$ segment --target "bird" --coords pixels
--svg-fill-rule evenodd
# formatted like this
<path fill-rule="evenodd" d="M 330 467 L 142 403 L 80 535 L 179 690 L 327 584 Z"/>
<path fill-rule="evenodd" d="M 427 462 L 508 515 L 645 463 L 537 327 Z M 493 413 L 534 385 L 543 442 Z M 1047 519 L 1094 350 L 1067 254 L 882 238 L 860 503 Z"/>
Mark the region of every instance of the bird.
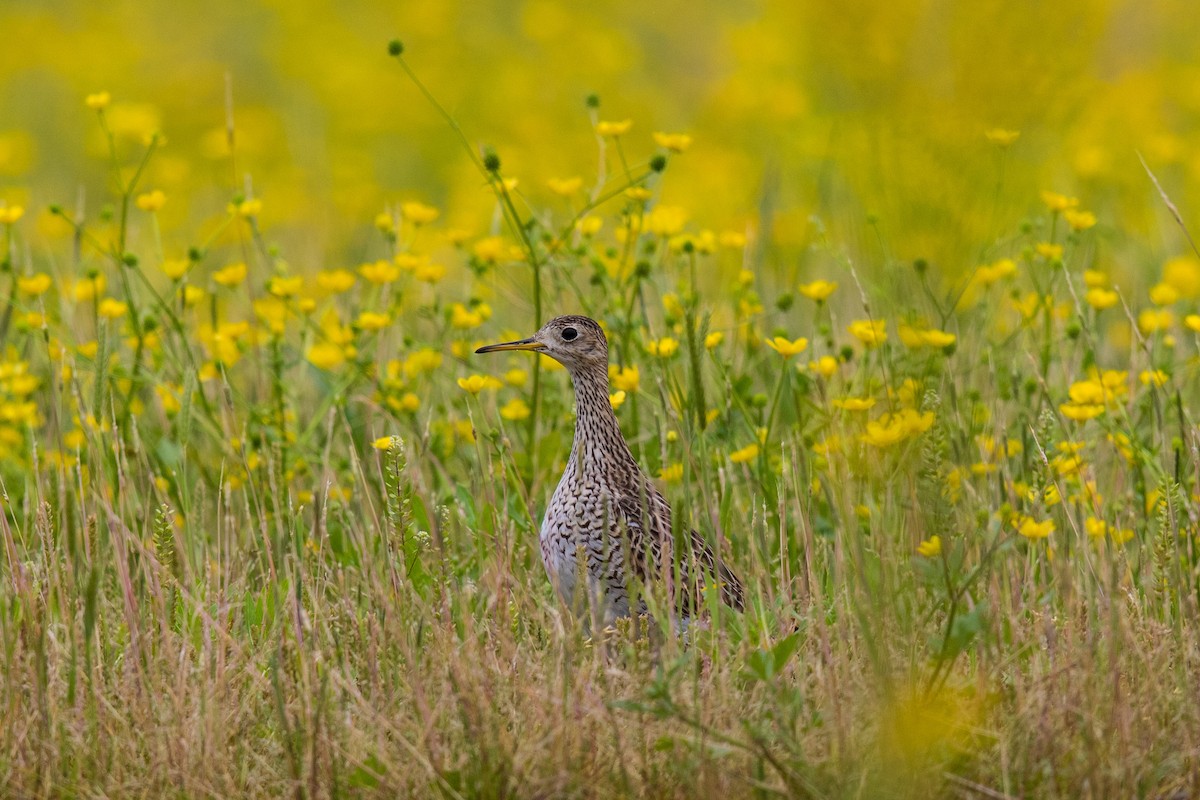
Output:
<path fill-rule="evenodd" d="M 476 354 L 510 351 L 535 351 L 560 362 L 569 373 L 574 389 L 576 416 L 572 447 L 562 475 L 546 509 L 539 536 L 541 556 L 552 585 L 565 605 L 588 622 L 605 627 L 631 614 L 631 577 L 645 585 L 665 585 L 677 625 L 685 626 L 701 608 L 700 589 L 709 580 L 716 580 L 723 603 L 739 611 L 745 607 L 743 582 L 708 545 L 703 536 L 693 529 L 679 541 L 681 553 L 675 554 L 671 506 L 637 463 L 623 435 L 609 397 L 608 348 L 605 332 L 596 321 L 586 316 L 568 315 L 551 319 L 529 338 L 479 347 Z M 647 615 L 645 599 L 637 599 L 637 615 Z"/>

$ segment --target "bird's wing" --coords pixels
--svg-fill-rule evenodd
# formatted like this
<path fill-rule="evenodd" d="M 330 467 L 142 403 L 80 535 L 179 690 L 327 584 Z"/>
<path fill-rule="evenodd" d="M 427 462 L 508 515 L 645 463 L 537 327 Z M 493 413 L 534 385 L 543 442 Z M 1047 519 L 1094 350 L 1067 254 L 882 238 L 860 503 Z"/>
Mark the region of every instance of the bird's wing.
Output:
<path fill-rule="evenodd" d="M 615 504 L 620 520 L 628 534 L 632 565 L 639 578 L 644 582 L 662 580 L 673 589 L 675 570 L 673 553 L 674 547 L 670 506 L 657 489 L 647 482 L 642 484 L 640 493 L 625 492 L 617 496 Z M 744 590 L 740 580 L 712 550 L 698 531 L 690 530 L 690 550 L 680 554 L 678 575 L 681 591 L 672 591 L 679 599 L 679 607 L 685 611 L 694 608 L 698 600 L 699 589 L 706 577 L 715 578 L 719 583 L 723 602 L 740 611 L 744 606 Z"/>

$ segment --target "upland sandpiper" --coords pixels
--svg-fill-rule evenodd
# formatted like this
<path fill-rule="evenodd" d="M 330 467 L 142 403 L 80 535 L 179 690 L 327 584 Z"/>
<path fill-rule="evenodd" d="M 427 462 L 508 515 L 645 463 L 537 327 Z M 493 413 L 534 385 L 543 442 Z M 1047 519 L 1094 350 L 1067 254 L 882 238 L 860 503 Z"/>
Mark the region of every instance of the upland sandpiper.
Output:
<path fill-rule="evenodd" d="M 585 316 L 561 316 L 547 322 L 537 333 L 527 339 L 482 347 L 476 353 L 516 350 L 539 351 L 566 366 L 574 386 L 577 414 L 572 448 L 562 476 L 546 510 L 539 535 L 543 563 L 560 598 L 578 614 L 584 601 L 590 621 L 604 625 L 630 614 L 630 578 L 635 578 L 643 584 L 665 586 L 680 621 L 684 622 L 699 609 L 701 586 L 715 580 L 724 603 L 740 611 L 744 605 L 743 585 L 694 529 L 681 539 L 684 551 L 675 555 L 670 506 L 636 462 L 620 430 L 609 396 L 607 339 L 599 324 Z M 645 601 L 638 602 L 637 613 L 646 613 Z M 579 575 L 586 575 L 586 586 L 577 586 Z"/>

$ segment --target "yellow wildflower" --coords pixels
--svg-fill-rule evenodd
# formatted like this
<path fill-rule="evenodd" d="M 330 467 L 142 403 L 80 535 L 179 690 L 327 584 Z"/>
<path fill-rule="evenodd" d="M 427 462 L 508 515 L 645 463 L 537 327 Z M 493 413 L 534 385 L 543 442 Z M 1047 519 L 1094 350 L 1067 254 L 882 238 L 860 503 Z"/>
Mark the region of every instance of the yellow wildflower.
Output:
<path fill-rule="evenodd" d="M 726 230 L 721 232 L 718 237 L 718 241 L 721 246 L 727 247 L 733 249 L 741 249 L 745 247 L 747 242 L 746 235 L 742 232 L 730 230 Z"/>
<path fill-rule="evenodd" d="M 498 389 L 503 385 L 500 381 L 493 377 L 474 374 L 464 378 L 458 378 L 457 381 L 458 386 L 472 395 L 476 395 L 484 389 Z"/>
<path fill-rule="evenodd" d="M 332 270 L 321 270 L 316 277 L 317 285 L 321 290 L 332 293 L 342 293 L 353 287 L 357 280 L 354 274 L 348 270 L 339 268 Z"/>
<path fill-rule="evenodd" d="M 902 323 L 898 327 L 898 334 L 901 341 L 905 346 L 914 349 L 922 347 L 944 348 L 956 342 L 956 335 L 935 329 L 918 329 Z"/>
<path fill-rule="evenodd" d="M 1039 522 L 1032 517 L 1028 516 L 1024 516 L 1020 518 L 1017 528 L 1019 535 L 1032 539 L 1041 539 L 1046 538 L 1055 531 L 1056 527 L 1053 520 L 1046 520 Z"/>
<path fill-rule="evenodd" d="M 851 323 L 847 329 L 858 340 L 868 347 L 878 346 L 887 340 L 886 326 L 886 320 L 858 320 Z"/>
<path fill-rule="evenodd" d="M 1185 256 L 1168 260 L 1163 268 L 1162 282 L 1172 287 L 1184 298 L 1193 299 L 1200 297 L 1200 260 L 1193 256 Z"/>
<path fill-rule="evenodd" d="M 1144 385 L 1159 387 L 1166 385 L 1170 377 L 1167 373 L 1161 370 L 1155 370 L 1151 371 L 1142 371 L 1139 376 L 1139 381 Z"/>
<path fill-rule="evenodd" d="M 612 378 L 613 385 L 620 390 L 630 392 L 636 392 L 640 385 L 640 372 L 638 367 L 635 365 L 618 369 L 613 373 Z"/>
<path fill-rule="evenodd" d="M 1041 198 L 1049 210 L 1053 212 L 1061 212 L 1078 207 L 1079 200 L 1075 198 L 1061 194 L 1045 190 L 1041 192 Z"/>
<path fill-rule="evenodd" d="M 663 466 L 660 470 L 658 476 L 660 480 L 670 483 L 679 481 L 682 477 L 684 472 L 684 468 L 682 463 L 675 463 L 668 466 Z"/>
<path fill-rule="evenodd" d="M 437 219 L 440 213 L 437 208 L 414 201 L 402 203 L 401 209 L 402 217 L 416 225 L 426 224 L 432 222 Z"/>
<path fill-rule="evenodd" d="M 298 276 L 294 277 L 275 276 L 270 281 L 268 285 L 268 290 L 271 295 L 280 298 L 287 298 L 297 295 L 303 287 L 304 279 Z"/>
<path fill-rule="evenodd" d="M 838 370 L 838 362 L 836 358 L 827 355 L 821 357 L 815 361 L 808 362 L 808 366 L 809 370 L 818 374 L 825 378 L 832 377 Z"/>
<path fill-rule="evenodd" d="M 491 317 L 492 310 L 486 303 L 480 303 L 470 310 L 464 304 L 455 302 L 451 306 L 450 324 L 456 329 L 468 330 L 478 327 Z"/>
<path fill-rule="evenodd" d="M 247 218 L 256 216 L 260 214 L 262 210 L 263 204 L 260 199 L 250 198 L 236 203 L 231 203 L 228 208 L 230 212 L 242 217 Z"/>
<path fill-rule="evenodd" d="M 85 99 L 85 104 L 89 109 L 96 110 L 101 110 L 107 107 L 111 101 L 111 96 L 109 92 L 104 91 L 88 94 Z"/>
<path fill-rule="evenodd" d="M 1066 403 L 1059 406 L 1061 413 L 1069 419 L 1076 421 L 1085 421 L 1099 416 L 1103 414 L 1105 410 L 1104 406 L 1099 404 L 1081 403 Z"/>
<path fill-rule="evenodd" d="M 600 121 L 596 123 L 595 130 L 598 135 L 603 136 L 617 137 L 628 133 L 632 127 L 633 123 L 632 119 L 625 119 L 620 121 Z"/>
<path fill-rule="evenodd" d="M 355 322 L 356 327 L 365 331 L 377 331 L 386 328 L 391 322 L 391 318 L 389 314 L 364 311 L 359 314 Z"/>
<path fill-rule="evenodd" d="M 342 365 L 346 359 L 346 354 L 342 346 L 329 342 L 318 342 L 311 345 L 306 354 L 306 359 L 315 366 L 326 371 L 330 371 Z"/>
<path fill-rule="evenodd" d="M 398 446 L 400 441 L 398 436 L 384 436 L 374 440 L 372 444 L 375 449 L 383 451 L 389 451 Z"/>
<path fill-rule="evenodd" d="M 99 303 L 98 312 L 101 317 L 114 320 L 124 316 L 128 310 L 128 305 L 124 302 L 111 298 L 106 298 Z"/>
<path fill-rule="evenodd" d="M 808 340 L 802 337 L 794 340 L 789 340 L 783 336 L 778 336 L 771 339 L 764 340 L 769 347 L 779 353 L 787 359 L 802 352 L 808 347 Z"/>
<path fill-rule="evenodd" d="M 52 279 L 48 274 L 39 272 L 27 277 L 23 276 L 17 279 L 18 289 L 23 294 L 31 296 L 39 296 L 46 292 L 52 285 Z"/>
<path fill-rule="evenodd" d="M 1097 220 L 1095 216 L 1092 212 L 1073 209 L 1067 209 L 1063 212 L 1064 218 L 1073 230 L 1078 231 L 1086 230 L 1092 227 L 1096 224 Z"/>
<path fill-rule="evenodd" d="M 380 260 L 359 266 L 359 274 L 368 281 L 377 285 L 384 285 L 398 280 L 400 276 L 400 268 L 386 260 Z"/>
<path fill-rule="evenodd" d="M 614 410 L 619 408 L 623 404 L 626 399 L 627 395 L 626 391 L 621 390 L 609 395 L 610 404 Z"/>
<path fill-rule="evenodd" d="M 805 297 L 819 303 L 825 301 L 838 287 L 838 283 L 819 279 L 806 284 L 799 285 L 798 290 Z"/>
<path fill-rule="evenodd" d="M 1190 314 L 1185 317 L 1184 322 L 1185 326 L 1194 332 L 1200 333 L 1200 315 L 1194 314 Z"/>
<path fill-rule="evenodd" d="M 445 277 L 446 269 L 444 265 L 435 263 L 425 263 L 417 267 L 414 271 L 414 275 L 417 280 L 435 285 Z"/>
<path fill-rule="evenodd" d="M 1097 287 L 1089 289 L 1085 295 L 1086 302 L 1096 310 L 1104 310 L 1117 304 L 1119 297 L 1116 291 Z"/>
<path fill-rule="evenodd" d="M 1016 262 L 1008 258 L 1003 258 L 989 265 L 982 265 L 977 268 L 973 280 L 984 286 L 988 286 L 1017 273 Z"/>
<path fill-rule="evenodd" d="M 531 414 L 531 410 L 524 400 L 518 397 L 512 399 L 499 409 L 500 416 L 505 420 L 516 421 L 520 421 L 528 418 Z"/>
<path fill-rule="evenodd" d="M 759 445 L 756 443 L 752 443 L 747 446 L 733 452 L 729 456 L 730 461 L 734 463 L 744 463 L 752 460 L 758 456 L 759 452 Z"/>
<path fill-rule="evenodd" d="M 1175 288 L 1168 284 L 1164 283 L 1159 283 L 1149 289 L 1149 297 L 1152 303 L 1159 306 L 1166 306 L 1175 303 L 1179 298 L 1179 293 Z"/>
<path fill-rule="evenodd" d="M 689 148 L 692 142 L 692 138 L 690 135 L 681 133 L 670 134 L 661 132 L 654 132 L 652 136 L 657 145 L 675 153 L 683 153 Z"/>
<path fill-rule="evenodd" d="M 926 540 L 921 541 L 917 548 L 918 553 L 925 557 L 936 557 L 941 554 L 942 549 L 940 536 L 935 535 Z"/>
<path fill-rule="evenodd" d="M 508 370 L 505 374 L 505 382 L 512 386 L 519 387 L 524 385 L 528 377 L 528 373 L 525 369 L 515 368 Z"/>
<path fill-rule="evenodd" d="M 1174 324 L 1174 316 L 1168 309 L 1145 309 L 1138 315 L 1138 326 L 1142 333 L 1147 335 L 1167 329 Z"/>
<path fill-rule="evenodd" d="M 24 214 L 24 209 L 22 206 L 13 205 L 9 206 L 0 206 L 0 224 L 12 224 L 19 220 Z"/>
<path fill-rule="evenodd" d="M 687 220 L 688 215 L 685 209 L 675 206 L 658 205 L 644 217 L 644 228 L 647 232 L 664 236 L 673 236 L 681 232 Z"/>
<path fill-rule="evenodd" d="M 92 277 L 86 277 L 75 282 L 72 288 L 72 293 L 76 302 L 85 302 L 90 301 L 104 292 L 107 284 L 106 276 L 102 273 L 98 273 Z"/>
<path fill-rule="evenodd" d="M 248 270 L 246 263 L 238 262 L 226 266 L 214 272 L 212 276 L 213 281 L 218 284 L 227 288 L 233 288 L 241 284 L 247 278 Z"/>
<path fill-rule="evenodd" d="M 646 343 L 646 350 L 651 355 L 663 358 L 668 358 L 676 353 L 679 348 L 679 342 L 675 339 L 671 337 L 664 337 L 658 340 L 651 340 Z"/>
<path fill-rule="evenodd" d="M 551 178 L 546 181 L 547 185 L 554 194 L 564 197 L 569 197 L 575 194 L 582 188 L 583 182 L 582 178 L 578 177 L 573 177 L 569 178 Z"/>
<path fill-rule="evenodd" d="M 1047 260 L 1057 260 L 1061 259 L 1064 251 L 1062 245 L 1046 242 L 1040 242 L 1035 245 L 1034 249 L 1037 254 Z"/>
<path fill-rule="evenodd" d="M 1006 147 L 1014 143 L 1021 135 L 1019 131 L 1011 130 L 1000 128 L 996 128 L 985 131 L 984 135 L 988 142 L 1001 147 Z"/>
<path fill-rule="evenodd" d="M 166 195 L 160 190 L 156 189 L 149 192 L 139 194 L 135 199 L 136 206 L 141 210 L 151 212 L 156 212 L 162 208 L 166 201 Z"/>
<path fill-rule="evenodd" d="M 724 332 L 716 331 L 707 334 L 704 341 L 704 345 L 706 349 L 711 350 L 720 345 L 724 338 Z"/>
<path fill-rule="evenodd" d="M 834 406 L 849 411 L 861 411 L 868 410 L 876 404 L 876 399 L 867 397 L 845 397 L 841 398 L 836 398 L 832 401 Z"/>

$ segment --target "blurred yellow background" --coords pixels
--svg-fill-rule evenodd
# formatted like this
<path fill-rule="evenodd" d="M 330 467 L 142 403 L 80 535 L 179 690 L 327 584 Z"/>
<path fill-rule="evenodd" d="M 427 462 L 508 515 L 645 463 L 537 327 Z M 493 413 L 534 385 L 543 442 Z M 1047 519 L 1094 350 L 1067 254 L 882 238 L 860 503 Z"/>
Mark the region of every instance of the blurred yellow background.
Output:
<path fill-rule="evenodd" d="M 1184 212 L 1196 207 L 1200 157 L 1192 146 L 1200 110 L 1199 24 L 1191 2 L 1090 0 L 1055 3 L 811 0 L 796 2 L 614 2 L 571 4 L 547 0 L 430 3 L 214 0 L 205 4 L 7 0 L 0 8 L 0 199 L 38 209 L 56 201 L 73 208 L 81 185 L 94 209 L 106 188 L 105 141 L 83 99 L 89 92 L 111 91 L 110 123 L 131 145 L 158 128 L 168 141 L 142 185 L 167 193 L 161 217 L 165 249 L 181 251 L 251 178 L 270 237 L 299 268 L 371 257 L 373 217 L 388 204 L 414 198 L 441 207 L 445 223 L 482 236 L 495 202 L 446 124 L 385 52 L 389 38 L 404 40 L 407 60 L 474 141 L 494 146 L 534 207 L 567 208 L 544 184 L 551 177 L 596 178 L 596 140 L 584 101 L 591 92 L 601 97 L 600 118 L 635 122 L 623 145 L 632 162 L 654 153 L 653 131 L 690 132 L 695 144 L 669 166 L 662 201 L 684 206 L 699 227 L 758 227 L 775 244 L 768 261 L 781 269 L 820 232 L 870 268 L 923 256 L 950 273 L 971 267 L 1039 205 L 1043 188 L 1075 195 L 1100 218 L 1098 259 L 1122 260 L 1108 269 L 1150 271 L 1184 244 L 1137 160 L 1139 150 Z M 232 88 L 237 147 L 232 159 L 226 142 L 226 74 Z M 1004 131 L 1021 134 L 1006 145 Z"/>

